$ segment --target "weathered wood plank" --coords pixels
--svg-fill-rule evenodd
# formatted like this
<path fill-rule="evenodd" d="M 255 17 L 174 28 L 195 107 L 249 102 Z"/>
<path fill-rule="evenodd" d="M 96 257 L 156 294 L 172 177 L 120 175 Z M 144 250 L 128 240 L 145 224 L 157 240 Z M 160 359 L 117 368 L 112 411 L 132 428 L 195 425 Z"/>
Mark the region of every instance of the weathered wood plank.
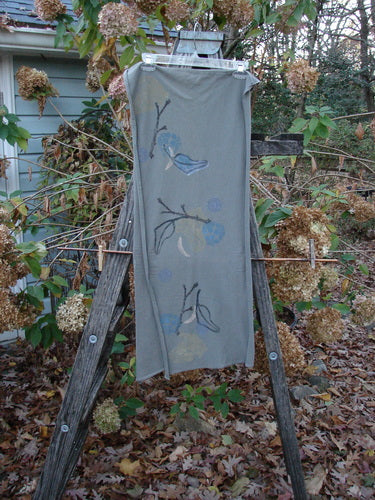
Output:
<path fill-rule="evenodd" d="M 287 470 L 291 479 L 295 500 L 306 500 L 307 496 L 305 486 L 297 439 L 292 416 L 292 412 L 279 342 L 267 275 L 264 262 L 260 261 L 253 261 L 252 266 L 253 285 L 257 308 L 262 329 L 270 368 L 272 389 L 274 402 Z M 263 258 L 263 254 L 258 231 L 254 208 L 251 202 L 250 207 L 250 228 L 251 254 L 253 258 Z"/>
<path fill-rule="evenodd" d="M 76 464 L 87 434 L 90 414 L 98 392 L 106 374 L 107 365 L 114 339 L 116 325 L 126 305 L 123 301 L 119 300 L 131 259 L 131 255 L 117 254 L 107 254 L 105 265 L 101 274 L 91 308 L 88 320 L 82 336 L 64 400 L 59 414 L 56 421 L 55 429 L 48 452 L 45 465 L 34 497 L 37 500 L 53 500 L 61 498 L 66 485 Z M 109 249 L 120 250 L 119 243 L 121 239 L 127 239 L 128 243 L 127 249 L 131 250 L 133 238 L 132 226 L 134 205 L 132 184 L 130 184 Z"/>
<path fill-rule="evenodd" d="M 280 134 L 269 139 L 266 138 L 265 134 L 252 134 L 251 141 L 251 156 L 282 156 L 299 155 L 303 154 L 303 134 Z"/>

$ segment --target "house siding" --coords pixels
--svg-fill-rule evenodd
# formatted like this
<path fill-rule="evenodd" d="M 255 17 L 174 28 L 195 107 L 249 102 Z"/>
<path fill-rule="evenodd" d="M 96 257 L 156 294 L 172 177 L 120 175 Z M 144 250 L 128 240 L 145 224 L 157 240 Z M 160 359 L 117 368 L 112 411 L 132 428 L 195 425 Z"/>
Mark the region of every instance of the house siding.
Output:
<path fill-rule="evenodd" d="M 46 72 L 52 85 L 59 91 L 59 97 L 50 99 L 64 118 L 69 121 L 77 117 L 83 108 L 82 101 L 93 96 L 85 87 L 85 62 L 78 60 L 69 60 L 56 58 L 18 56 L 14 56 L 13 65 L 15 74 L 22 65 L 29 66 Z M 15 112 L 20 119 L 20 125 L 28 130 L 32 135 L 27 152 L 19 152 L 19 167 L 20 189 L 24 195 L 30 195 L 36 191 L 40 178 L 40 167 L 34 164 L 43 152 L 42 140 L 44 136 L 56 133 L 63 120 L 51 104 L 47 103 L 42 117 L 39 118 L 38 102 L 24 100 L 19 96 L 17 83 L 15 81 Z"/>

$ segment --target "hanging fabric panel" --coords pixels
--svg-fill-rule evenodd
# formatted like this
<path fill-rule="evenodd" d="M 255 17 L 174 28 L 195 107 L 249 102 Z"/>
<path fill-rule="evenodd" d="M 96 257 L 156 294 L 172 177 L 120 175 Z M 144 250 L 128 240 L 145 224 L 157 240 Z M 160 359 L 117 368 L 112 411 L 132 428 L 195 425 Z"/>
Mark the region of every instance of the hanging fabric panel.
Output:
<path fill-rule="evenodd" d="M 250 99 L 250 90 L 258 80 L 248 73 L 158 66 L 139 63 L 125 72 L 125 81 L 130 102 L 135 161 L 134 168 L 135 198 L 134 238 L 137 380 L 143 380 L 164 370 L 165 376 L 182 371 L 199 368 L 220 368 L 236 363 L 253 364 L 253 312 L 249 228 Z"/>

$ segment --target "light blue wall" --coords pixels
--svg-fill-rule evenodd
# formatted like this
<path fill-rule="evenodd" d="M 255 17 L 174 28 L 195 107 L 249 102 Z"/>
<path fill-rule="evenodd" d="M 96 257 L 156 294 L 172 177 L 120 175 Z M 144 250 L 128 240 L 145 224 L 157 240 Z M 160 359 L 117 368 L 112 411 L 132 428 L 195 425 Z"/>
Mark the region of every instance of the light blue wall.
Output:
<path fill-rule="evenodd" d="M 52 84 L 59 92 L 60 96 L 51 100 L 65 118 L 69 121 L 78 116 L 83 107 L 82 101 L 95 96 L 86 89 L 85 84 L 86 65 L 84 61 L 45 57 L 41 55 L 29 57 L 14 56 L 14 74 L 23 65 L 32 67 L 46 72 Z M 39 168 L 35 165 L 30 164 L 27 160 L 37 162 L 43 150 L 41 140 L 43 136 L 56 133 L 59 126 L 63 121 L 51 105 L 47 103 L 42 117 L 39 118 L 38 102 L 24 100 L 19 96 L 17 83 L 15 80 L 15 112 L 22 121 L 18 124 L 27 129 L 33 135 L 29 142 L 29 147 L 27 153 L 19 152 L 19 165 L 20 187 L 24 195 L 28 195 L 36 191 L 39 180 Z M 32 166 L 32 174 L 30 179 L 29 166 Z"/>

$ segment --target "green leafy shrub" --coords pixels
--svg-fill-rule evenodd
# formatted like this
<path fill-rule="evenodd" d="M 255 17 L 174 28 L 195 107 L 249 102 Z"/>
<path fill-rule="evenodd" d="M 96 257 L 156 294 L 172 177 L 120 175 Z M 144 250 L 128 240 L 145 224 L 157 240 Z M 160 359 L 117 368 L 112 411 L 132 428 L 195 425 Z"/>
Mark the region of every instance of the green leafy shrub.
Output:
<path fill-rule="evenodd" d="M 22 149 L 26 151 L 28 146 L 28 139 L 32 136 L 27 130 L 22 127 L 20 127 L 16 124 L 21 120 L 14 114 L 9 112 L 7 107 L 4 105 L 0 105 L 0 139 L 8 142 L 12 146 L 16 144 Z"/>

